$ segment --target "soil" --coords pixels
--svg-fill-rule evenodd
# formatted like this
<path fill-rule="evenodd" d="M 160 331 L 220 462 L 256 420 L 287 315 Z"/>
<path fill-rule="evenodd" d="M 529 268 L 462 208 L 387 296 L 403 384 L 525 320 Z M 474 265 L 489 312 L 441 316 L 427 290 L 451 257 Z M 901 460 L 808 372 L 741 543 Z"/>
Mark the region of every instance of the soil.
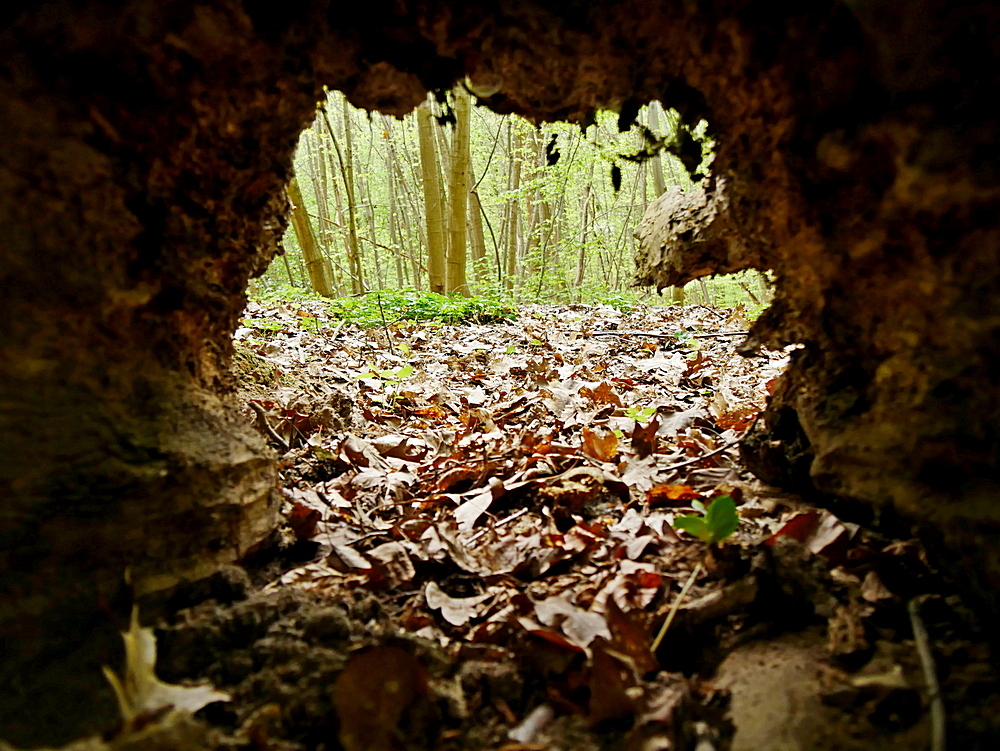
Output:
<path fill-rule="evenodd" d="M 173 596 L 157 619 L 158 675 L 166 683 L 209 682 L 232 698 L 202 707 L 193 725 L 185 712 L 172 712 L 107 742 L 113 748 L 171 742 L 175 748 L 315 750 L 466 749 L 663 749 L 804 751 L 808 749 L 926 749 L 931 735 L 930 701 L 906 603 L 919 599 L 948 713 L 949 742 L 956 748 L 988 749 L 1000 735 L 1000 705 L 993 654 L 978 624 L 916 540 L 893 539 L 751 479 L 731 442 L 748 429 L 787 353 L 745 359 L 734 353 L 747 323 L 744 313 L 703 308 L 532 307 L 508 322 L 451 326 L 399 323 L 370 331 L 326 320 L 322 303 L 252 304 L 247 317 L 269 325 L 241 328 L 241 398 L 266 410 L 272 431 L 290 446 L 281 463 L 285 522 L 271 548 Z M 712 548 L 670 527 L 675 518 L 724 493 L 739 502 L 740 528 L 732 538 Z M 651 641 L 698 563 L 703 565 L 658 650 Z M 639 409 L 653 405 L 658 425 L 644 450 Z M 460 511 L 485 486 L 493 497 L 472 521 Z M 616 449 L 601 457 L 598 437 L 616 436 Z M 325 323 L 323 329 L 302 330 L 303 312 Z"/>

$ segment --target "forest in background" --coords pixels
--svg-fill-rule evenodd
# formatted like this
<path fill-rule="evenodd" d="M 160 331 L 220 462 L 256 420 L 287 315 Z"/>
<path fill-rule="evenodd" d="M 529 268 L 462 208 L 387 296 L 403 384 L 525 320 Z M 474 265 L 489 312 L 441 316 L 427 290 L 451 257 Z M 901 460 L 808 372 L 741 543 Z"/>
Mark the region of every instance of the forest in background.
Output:
<path fill-rule="evenodd" d="M 667 189 L 691 190 L 693 182 L 679 159 L 664 151 L 641 162 L 620 158 L 641 151 L 647 142 L 642 129 L 667 140 L 674 136 L 679 116 L 655 102 L 641 109 L 628 131 L 619 132 L 618 114 L 603 111 L 589 128 L 560 122 L 537 127 L 520 117 L 473 106 L 473 97 L 461 86 L 440 102 L 430 95 L 426 103 L 402 120 L 353 108 L 339 92 L 330 92 L 315 121 L 301 136 L 288 189 L 293 211 L 281 254 L 253 289 L 253 294 L 280 294 L 292 287 L 334 298 L 383 289 L 407 289 L 535 302 L 683 302 L 761 308 L 770 293 L 763 277 L 745 274 L 691 283 L 686 290 L 665 290 L 663 298 L 630 287 L 637 230 L 646 207 Z M 701 172 L 711 163 L 711 143 L 705 141 Z"/>

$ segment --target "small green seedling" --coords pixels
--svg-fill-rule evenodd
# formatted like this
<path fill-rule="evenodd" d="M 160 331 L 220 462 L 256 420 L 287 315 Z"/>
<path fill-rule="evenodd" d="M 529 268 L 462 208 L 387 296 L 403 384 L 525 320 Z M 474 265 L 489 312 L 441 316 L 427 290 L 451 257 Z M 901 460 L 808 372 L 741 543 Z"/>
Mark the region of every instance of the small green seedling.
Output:
<path fill-rule="evenodd" d="M 724 540 L 729 537 L 737 530 L 739 519 L 733 498 L 729 496 L 718 496 L 706 507 L 698 501 L 692 503 L 693 507 L 702 512 L 703 516 L 691 515 L 679 517 L 674 521 L 674 526 L 691 534 L 706 543 L 716 543 Z"/>
<path fill-rule="evenodd" d="M 376 371 L 370 363 L 369 365 L 370 370 L 355 376 L 359 379 L 363 379 L 378 378 L 389 383 L 399 383 L 414 373 L 414 369 L 412 365 L 407 364 L 396 369 L 389 369 Z"/>
<path fill-rule="evenodd" d="M 628 407 L 625 411 L 627 417 L 638 422 L 647 423 L 656 413 L 656 407 L 648 406 L 641 409 L 634 407 Z"/>

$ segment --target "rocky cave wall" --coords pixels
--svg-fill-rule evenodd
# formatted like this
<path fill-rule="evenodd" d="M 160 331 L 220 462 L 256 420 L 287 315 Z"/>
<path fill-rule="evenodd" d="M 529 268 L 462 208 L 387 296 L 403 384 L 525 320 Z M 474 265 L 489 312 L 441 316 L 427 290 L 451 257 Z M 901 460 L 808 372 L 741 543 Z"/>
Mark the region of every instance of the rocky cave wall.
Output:
<path fill-rule="evenodd" d="M 996 10 L 930 0 L 801 4 L 745 1 L 531 0 L 476 4 L 449 0 L 277 3 L 258 0 L 126 0 L 114 6 L 95 2 L 12 3 L 0 13 L 0 402 L 0 642 L 0 685 L 14 687 L 0 708 L 0 723 L 14 737 L 56 740 L 107 727 L 115 707 L 98 667 L 114 660 L 116 594 L 127 566 L 140 594 L 156 593 L 243 555 L 265 540 L 276 515 L 274 457 L 233 411 L 228 374 L 231 341 L 249 278 L 265 269 L 286 222 L 284 190 L 298 133 L 310 121 L 324 85 L 343 90 L 355 105 L 399 115 L 466 74 L 488 107 L 541 120 L 588 121 L 597 108 L 629 111 L 654 98 L 678 109 L 688 123 L 707 117 L 717 144 L 714 174 L 726 179 L 731 216 L 745 249 L 734 265 L 775 268 L 779 281 L 776 303 L 754 328 L 754 340 L 774 346 L 806 342 L 774 399 L 756 455 L 763 475 L 898 508 L 946 527 L 986 590 L 1000 571 L 988 544 L 996 540 L 997 401 L 997 157 L 989 105 L 997 73 Z M 653 269 L 645 280 L 666 285 L 681 279 Z"/>

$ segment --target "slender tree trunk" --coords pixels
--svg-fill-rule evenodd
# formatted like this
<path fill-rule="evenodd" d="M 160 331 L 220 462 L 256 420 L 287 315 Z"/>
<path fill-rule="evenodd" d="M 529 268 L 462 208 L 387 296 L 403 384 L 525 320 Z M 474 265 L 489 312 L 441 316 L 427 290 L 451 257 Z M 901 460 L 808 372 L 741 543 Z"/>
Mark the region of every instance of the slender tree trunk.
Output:
<path fill-rule="evenodd" d="M 420 182 L 420 177 L 414 170 L 414 166 L 410 156 L 411 147 L 407 140 L 408 128 L 401 128 L 399 131 L 404 145 L 400 151 L 395 152 L 398 157 L 401 153 L 404 159 L 396 159 L 394 163 L 396 175 L 397 185 L 406 199 L 406 208 L 402 216 L 413 280 L 413 288 L 420 288 L 422 281 L 422 272 L 426 271 L 421 264 L 420 260 L 423 255 L 424 243 L 423 234 L 420 230 L 420 221 L 421 209 L 419 197 L 415 193 L 402 168 L 402 164 L 404 160 L 409 170 L 409 174 L 414 177 L 415 182 Z"/>
<path fill-rule="evenodd" d="M 292 177 L 288 185 L 288 191 L 289 199 L 292 205 L 292 225 L 300 246 L 312 286 L 316 293 L 326 297 L 333 297 L 334 295 L 327 273 L 326 263 L 317 245 L 313 231 L 296 177 Z"/>
<path fill-rule="evenodd" d="M 652 169 L 656 197 L 658 197 L 666 191 L 662 162 L 662 157 L 659 153 L 649 161 Z M 660 134 L 661 108 L 659 102 L 653 100 L 648 107 L 650 129 L 658 135 Z"/>
<path fill-rule="evenodd" d="M 459 293 L 465 296 L 470 296 L 466 277 L 467 251 L 466 241 L 468 222 L 468 206 L 470 147 L 470 121 L 471 97 L 461 86 L 454 90 L 455 102 L 456 125 L 452 140 L 453 148 L 450 197 L 451 214 L 449 224 L 450 239 L 447 262 L 446 279 L 446 287 L 449 294 Z"/>
<path fill-rule="evenodd" d="M 289 281 L 290 286 L 295 287 L 297 286 L 295 281 L 293 275 L 290 263 L 289 264 L 288 254 L 282 245 L 280 254 L 284 263 Z"/>
<path fill-rule="evenodd" d="M 429 286 L 432 292 L 445 293 L 445 234 L 444 230 L 442 198 L 434 139 L 432 115 L 426 102 L 417 109 L 417 119 L 420 141 L 420 150 L 423 178 Z"/>
<path fill-rule="evenodd" d="M 508 209 L 508 235 L 505 284 L 508 291 L 513 291 L 517 270 L 519 208 L 518 193 L 520 189 L 521 175 L 521 159 L 519 153 L 522 141 L 521 133 L 517 131 L 513 137 L 512 147 L 510 151 L 510 164 L 508 188 L 511 193 Z M 509 133 L 514 130 L 514 123 L 512 118 L 508 120 Z"/>
<path fill-rule="evenodd" d="M 703 297 L 703 301 L 706 306 L 711 306 L 712 302 L 707 284 L 703 278 L 698 280 Z"/>
<path fill-rule="evenodd" d="M 356 206 L 354 184 L 353 151 L 352 130 L 350 114 L 350 106 L 345 96 L 343 98 L 344 135 L 345 139 L 344 170 L 344 178 L 348 212 L 348 233 L 350 244 L 348 259 L 348 265 L 352 279 L 352 292 L 357 295 L 365 291 L 361 258 L 357 234 Z"/>
<path fill-rule="evenodd" d="M 542 146 L 538 130 L 534 128 L 529 135 L 529 142 L 528 177 L 535 185 L 528 210 L 528 223 L 523 253 L 522 274 L 529 277 L 537 271 L 539 264 L 539 250 L 546 225 L 547 206 L 539 179 L 541 170 Z"/>
<path fill-rule="evenodd" d="M 589 228 L 589 215 L 591 210 L 592 190 L 591 186 L 593 181 L 594 161 L 591 160 L 588 178 L 584 188 L 585 192 L 581 212 L 581 225 L 579 239 L 579 245 L 577 257 L 576 272 L 574 283 L 578 301 L 580 298 L 580 293 L 585 280 L 587 243 Z"/>
<path fill-rule="evenodd" d="M 389 245 L 397 249 L 393 254 L 397 288 L 401 289 L 405 287 L 402 257 L 402 240 L 399 230 L 397 216 L 397 207 L 394 168 L 394 155 L 392 143 L 392 134 L 391 123 L 387 117 L 383 116 L 383 122 L 386 134 L 386 170 L 389 206 L 388 207 L 388 221 Z"/>
<path fill-rule="evenodd" d="M 329 182 L 334 198 L 334 203 L 337 219 L 337 223 L 344 246 L 345 253 L 344 258 L 349 259 L 351 255 L 351 245 L 340 186 L 336 176 L 338 172 L 343 174 L 343 164 L 335 134 L 330 126 L 329 118 L 323 110 L 320 118 L 323 122 L 323 131 L 329 140 L 326 151 L 327 160 L 330 170 L 331 178 Z M 345 291 L 340 273 L 343 269 L 338 262 L 335 266 L 338 270 L 337 277 L 338 289 L 341 293 Z M 351 275 L 348 262 L 347 277 Z"/>
<path fill-rule="evenodd" d="M 483 223 L 483 209 L 478 192 L 474 190 L 470 192 L 469 216 L 470 220 L 470 231 L 474 277 L 477 282 L 481 284 L 487 278 L 486 247 Z"/>
<path fill-rule="evenodd" d="M 341 284 L 337 269 L 332 260 L 334 228 L 330 215 L 330 208 L 326 163 L 323 153 L 323 143 L 321 118 L 317 118 L 306 139 L 310 161 L 310 177 L 316 199 L 319 222 L 317 239 L 328 268 L 328 273 L 333 289 L 339 293 Z"/>

